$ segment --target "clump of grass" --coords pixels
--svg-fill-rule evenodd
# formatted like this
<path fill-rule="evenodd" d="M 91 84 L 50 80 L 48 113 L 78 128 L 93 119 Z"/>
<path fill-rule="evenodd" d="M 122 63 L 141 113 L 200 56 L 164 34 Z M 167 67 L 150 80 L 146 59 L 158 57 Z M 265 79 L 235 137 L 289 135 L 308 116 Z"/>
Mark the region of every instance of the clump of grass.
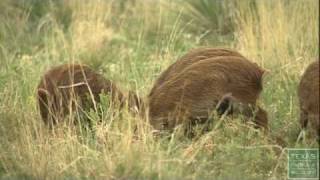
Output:
<path fill-rule="evenodd" d="M 193 0 L 189 0 L 185 2 L 185 8 L 183 12 L 183 16 L 186 22 L 190 23 L 189 28 L 193 31 L 201 34 L 202 42 L 209 43 L 218 43 L 222 44 L 227 40 L 232 40 L 234 31 L 234 23 L 232 20 L 234 9 L 232 6 L 234 1 L 198 0 L 197 1 Z"/>

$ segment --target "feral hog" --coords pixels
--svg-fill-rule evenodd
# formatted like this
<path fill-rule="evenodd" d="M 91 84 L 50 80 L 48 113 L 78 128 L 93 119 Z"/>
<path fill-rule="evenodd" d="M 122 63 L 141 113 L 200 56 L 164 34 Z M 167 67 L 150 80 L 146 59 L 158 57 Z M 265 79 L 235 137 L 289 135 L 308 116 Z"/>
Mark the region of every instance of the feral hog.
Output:
<path fill-rule="evenodd" d="M 308 66 L 306 70 L 302 76 L 298 89 L 298 93 L 300 105 L 300 120 L 301 128 L 303 129 L 307 128 L 308 124 L 318 137 L 320 136 L 319 107 L 319 61 L 314 62 Z"/>
<path fill-rule="evenodd" d="M 168 81 L 170 78 L 175 76 L 181 72 L 187 67 L 199 61 L 205 60 L 210 58 L 222 56 L 225 57 L 233 56 L 240 57 L 244 58 L 241 54 L 237 52 L 230 49 L 222 48 L 196 48 L 198 49 L 193 49 L 189 52 L 180 58 L 173 64 L 168 67 L 165 71 L 161 73 L 160 77 L 156 80 L 155 84 L 152 89 L 150 93 L 150 97 L 156 90 L 156 88 L 160 87 L 163 83 L 164 82 Z"/>
<path fill-rule="evenodd" d="M 111 105 L 122 107 L 126 100 L 125 94 L 120 91 L 114 83 L 94 71 L 85 65 L 75 64 L 67 64 L 58 66 L 52 68 L 44 74 L 37 89 L 37 95 L 41 117 L 47 125 L 52 126 L 62 119 L 68 114 L 77 110 L 83 111 L 91 109 L 97 110 L 97 104 L 100 100 L 100 94 L 104 93 L 110 96 Z M 138 101 L 139 102 L 138 98 L 133 92 L 129 92 L 128 96 L 129 100 L 128 99 L 129 106 L 134 107 Z"/>
<path fill-rule="evenodd" d="M 262 78 L 264 71 L 258 66 L 237 53 L 231 51 L 233 55 L 228 54 L 209 58 L 196 61 L 192 63 L 182 63 L 184 67 L 180 73 L 169 72 L 165 71 L 164 74 L 160 75 L 160 79 L 164 76 L 166 80 L 159 85 L 156 83 L 152 93 L 149 96 L 149 119 L 152 126 L 158 130 L 172 130 L 175 126 L 186 122 L 193 124 L 194 121 L 202 122 L 208 120 L 211 112 L 215 110 L 225 112 L 228 106 L 230 106 L 231 99 L 241 103 L 243 108 L 244 115 L 251 117 L 255 116 L 254 120 L 257 125 L 266 128 L 268 123 L 267 114 L 264 110 L 256 106 L 256 102 L 262 89 Z M 180 69 L 179 65 L 173 63 L 174 68 L 168 67 L 175 70 Z M 249 113 L 249 109 L 256 111 L 254 112 Z"/>

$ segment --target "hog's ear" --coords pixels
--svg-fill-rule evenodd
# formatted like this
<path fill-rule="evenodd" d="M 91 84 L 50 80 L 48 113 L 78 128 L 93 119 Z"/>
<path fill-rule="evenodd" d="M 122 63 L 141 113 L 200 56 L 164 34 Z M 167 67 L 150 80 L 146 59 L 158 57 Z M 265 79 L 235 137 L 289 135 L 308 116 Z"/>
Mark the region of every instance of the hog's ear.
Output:
<path fill-rule="evenodd" d="M 234 102 L 234 98 L 231 93 L 228 93 L 224 95 L 223 94 L 222 98 L 221 98 L 216 106 L 216 110 L 218 115 L 220 116 L 224 114 L 228 114 L 232 113 L 232 106 Z"/>

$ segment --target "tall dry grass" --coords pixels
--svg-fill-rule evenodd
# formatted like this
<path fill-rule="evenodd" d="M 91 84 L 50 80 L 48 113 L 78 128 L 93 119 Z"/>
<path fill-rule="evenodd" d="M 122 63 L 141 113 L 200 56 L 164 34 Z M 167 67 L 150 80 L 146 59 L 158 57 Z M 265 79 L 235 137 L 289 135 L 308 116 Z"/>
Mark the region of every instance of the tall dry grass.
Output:
<path fill-rule="evenodd" d="M 272 128 L 280 134 L 287 134 L 290 136 L 295 136 L 292 130 L 298 127 L 298 116 L 297 85 L 304 70 L 311 62 L 319 58 L 319 2 L 314 0 L 299 1 L 301 0 L 291 1 L 282 0 L 280 1 L 273 0 L 269 1 L 239 1 L 233 5 L 238 10 L 235 14 L 236 31 L 235 34 L 236 40 L 233 46 L 252 60 L 264 67 L 268 70 L 264 78 L 265 89 L 263 93 L 263 100 L 264 104 L 268 110 Z"/>
<path fill-rule="evenodd" d="M 301 65 L 306 65 L 317 58 L 319 53 L 319 2 L 315 0 L 298 1 L 279 1 L 275 0 L 267 1 L 251 1 L 242 1 L 236 4 L 238 11 L 235 16 L 237 25 L 236 36 L 236 40 L 235 48 L 239 50 L 264 66 L 271 68 L 277 67 L 276 70 L 285 69 L 294 72 L 301 69 Z"/>

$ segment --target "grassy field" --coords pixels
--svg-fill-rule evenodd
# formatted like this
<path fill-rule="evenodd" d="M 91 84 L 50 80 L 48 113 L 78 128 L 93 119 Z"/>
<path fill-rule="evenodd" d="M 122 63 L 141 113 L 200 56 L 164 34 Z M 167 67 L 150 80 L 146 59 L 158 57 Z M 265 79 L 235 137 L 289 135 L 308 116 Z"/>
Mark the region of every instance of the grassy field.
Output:
<path fill-rule="evenodd" d="M 240 0 L 213 1 L 205 0 L 172 1 L 168 0 L 124 0 L 110 1 L 94 0 L 88 1 L 66 0 L 0 0 L 0 173 L 0 179 L 287 179 L 287 149 L 296 147 L 313 148 L 319 147 L 318 142 L 312 138 L 297 144 L 296 139 L 299 132 L 298 116 L 299 110 L 296 90 L 300 78 L 307 65 L 319 57 L 319 0 Z M 104 107 L 103 123 L 95 125 L 93 134 L 68 126 L 61 126 L 50 132 L 44 125 L 40 117 L 35 96 L 35 90 L 42 74 L 52 66 L 69 62 L 84 63 L 116 82 L 124 91 L 131 89 L 136 91 L 141 97 L 146 97 L 158 75 L 182 55 L 190 49 L 204 46 L 233 48 L 270 71 L 264 78 L 264 90 L 259 103 L 268 111 L 271 132 L 267 135 L 263 134 L 239 121 L 217 123 L 211 131 L 194 139 L 186 138 L 178 131 L 169 138 L 154 138 L 146 121 L 131 115 L 127 112 Z M 95 112 L 90 112 L 89 116 L 96 120 L 100 119 Z M 277 143 L 277 137 L 281 137 L 285 143 Z M 137 132 L 133 132 L 137 125 Z"/>

